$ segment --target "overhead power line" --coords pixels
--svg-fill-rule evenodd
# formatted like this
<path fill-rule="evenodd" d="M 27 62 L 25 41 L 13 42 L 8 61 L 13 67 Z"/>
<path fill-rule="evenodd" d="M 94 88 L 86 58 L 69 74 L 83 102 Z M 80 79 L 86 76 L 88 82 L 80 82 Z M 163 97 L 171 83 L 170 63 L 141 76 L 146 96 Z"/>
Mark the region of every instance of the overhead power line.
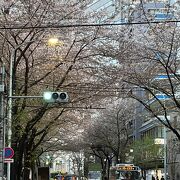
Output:
<path fill-rule="evenodd" d="M 172 23 L 176 23 L 180 22 L 180 20 L 168 20 L 164 21 L 152 21 L 136 22 L 119 23 L 104 23 L 96 24 L 98 23 L 92 24 L 94 23 L 90 24 L 65 24 L 67 25 L 59 24 L 52 24 L 36 26 L 27 26 L 23 25 L 19 26 L 17 25 L 11 26 L 13 25 L 9 26 L 10 25 L 4 26 L 5 27 L 0 26 L 0 30 L 5 30 L 5 29 L 9 30 L 16 29 L 46 29 L 52 28 L 53 29 L 64 28 L 81 27 L 94 27 L 111 26 L 117 26 L 134 25 L 138 25 L 149 24 Z"/>

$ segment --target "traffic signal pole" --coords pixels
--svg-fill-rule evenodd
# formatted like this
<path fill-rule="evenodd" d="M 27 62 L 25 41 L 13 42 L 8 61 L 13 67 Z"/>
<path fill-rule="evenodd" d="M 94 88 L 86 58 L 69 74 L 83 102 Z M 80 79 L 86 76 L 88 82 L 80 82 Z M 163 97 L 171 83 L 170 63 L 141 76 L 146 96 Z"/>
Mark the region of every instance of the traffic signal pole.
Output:
<path fill-rule="evenodd" d="M 20 44 L 13 49 L 11 53 L 10 62 L 10 71 L 9 82 L 9 86 L 8 103 L 8 111 L 7 128 L 7 143 L 8 147 L 11 147 L 11 143 L 12 129 L 12 99 L 15 98 L 42 98 L 42 96 L 13 96 L 13 71 L 15 59 L 15 55 L 17 50 L 23 45 L 34 42 L 36 40 L 31 40 L 33 41 L 29 41 L 25 43 Z M 11 168 L 10 163 L 7 163 L 7 180 L 10 180 Z M 68 100 L 68 98 L 64 99 L 60 99 L 63 101 L 61 102 L 67 102 Z"/>
<path fill-rule="evenodd" d="M 4 155 L 5 139 L 5 126 L 4 109 L 4 85 L 5 73 L 4 69 L 5 69 L 3 65 L 1 68 L 0 66 L 0 180 L 2 180 L 4 175 Z"/>
<path fill-rule="evenodd" d="M 16 51 L 22 44 L 18 46 L 13 50 L 12 54 L 11 52 L 10 65 L 10 70 L 9 85 L 9 90 L 8 105 L 8 113 L 7 128 L 7 143 L 8 147 L 11 147 L 11 143 L 12 127 L 12 98 L 9 97 L 12 97 L 13 88 L 12 83 L 13 85 L 13 67 L 14 69 L 13 65 L 15 60 L 15 55 Z M 7 163 L 7 180 L 10 180 L 10 170 L 11 166 L 10 163 Z"/>
<path fill-rule="evenodd" d="M 11 143 L 12 127 L 12 99 L 23 98 L 44 98 L 44 96 L 45 95 L 41 96 L 13 96 L 12 93 L 13 92 L 12 85 L 12 69 L 10 72 L 10 81 L 9 90 L 8 103 L 9 107 L 8 112 L 8 147 L 11 147 Z M 53 100 L 54 104 L 55 102 L 59 102 L 63 103 L 68 102 L 69 98 L 68 100 L 68 94 L 65 92 L 48 92 L 51 94 L 49 95 L 58 94 L 58 101 L 57 99 L 51 99 L 54 98 L 50 96 L 50 99 L 48 100 L 52 101 Z M 7 180 L 10 180 L 10 163 L 7 163 Z M 45 99 L 44 99 L 45 101 L 46 103 L 47 101 Z"/>
<path fill-rule="evenodd" d="M 9 84 L 8 105 L 8 112 L 7 129 L 7 143 L 8 147 L 11 147 L 11 143 L 12 127 L 12 98 L 11 98 L 13 94 L 13 71 L 14 65 L 13 67 L 15 60 L 15 56 L 17 49 L 21 47 L 23 45 L 34 42 L 34 40 L 30 41 L 29 41 L 25 43 L 20 44 L 13 49 L 11 54 L 10 61 L 10 69 Z M 10 163 L 7 163 L 7 180 L 10 180 Z"/>

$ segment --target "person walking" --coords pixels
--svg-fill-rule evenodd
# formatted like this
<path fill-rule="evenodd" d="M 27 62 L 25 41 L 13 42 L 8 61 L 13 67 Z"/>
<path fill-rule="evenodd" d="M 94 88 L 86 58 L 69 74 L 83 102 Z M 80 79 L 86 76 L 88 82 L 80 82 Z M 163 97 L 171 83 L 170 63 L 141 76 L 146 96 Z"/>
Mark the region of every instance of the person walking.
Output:
<path fill-rule="evenodd" d="M 165 180 L 163 176 L 162 175 L 161 180 Z"/>

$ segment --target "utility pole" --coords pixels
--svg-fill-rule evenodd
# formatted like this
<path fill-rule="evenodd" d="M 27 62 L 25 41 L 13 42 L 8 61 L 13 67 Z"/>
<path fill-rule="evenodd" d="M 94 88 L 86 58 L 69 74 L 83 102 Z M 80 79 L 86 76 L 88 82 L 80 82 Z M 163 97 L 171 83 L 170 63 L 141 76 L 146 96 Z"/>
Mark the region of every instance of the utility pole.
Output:
<path fill-rule="evenodd" d="M 0 66 L 0 180 L 2 180 L 4 175 L 4 155 L 5 139 L 5 126 L 4 109 L 4 85 L 5 73 L 5 69 L 3 65 L 1 68 Z"/>
<path fill-rule="evenodd" d="M 164 179 L 167 180 L 167 135 L 166 126 L 164 126 Z"/>
<path fill-rule="evenodd" d="M 11 54 L 10 61 L 10 69 L 9 86 L 8 107 L 8 113 L 7 130 L 7 135 L 8 147 L 11 147 L 11 143 L 12 127 L 12 103 L 13 87 L 13 71 L 15 59 L 15 56 L 17 49 L 26 44 L 30 44 L 35 41 L 33 40 L 31 41 L 29 41 L 25 43 L 20 44 L 13 49 Z M 7 180 L 10 180 L 11 168 L 10 163 L 7 163 Z"/>

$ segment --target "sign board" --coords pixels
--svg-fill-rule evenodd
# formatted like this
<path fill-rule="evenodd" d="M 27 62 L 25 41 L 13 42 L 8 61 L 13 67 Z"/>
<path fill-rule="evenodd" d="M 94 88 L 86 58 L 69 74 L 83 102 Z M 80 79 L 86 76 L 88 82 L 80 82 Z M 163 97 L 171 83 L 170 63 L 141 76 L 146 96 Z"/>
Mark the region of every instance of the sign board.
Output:
<path fill-rule="evenodd" d="M 6 158 L 8 159 L 4 159 L 4 163 L 13 163 L 14 161 L 14 159 Z"/>
<path fill-rule="evenodd" d="M 13 157 L 14 155 L 14 150 L 10 147 L 5 147 L 4 150 L 4 157 L 5 159 L 9 159 Z"/>
<path fill-rule="evenodd" d="M 134 164 L 117 164 L 115 168 L 117 172 L 118 171 L 138 171 L 139 169 L 139 167 L 137 166 L 132 165 Z"/>
<path fill-rule="evenodd" d="M 164 144 L 164 138 L 155 138 L 154 142 L 156 143 L 154 144 Z"/>
<path fill-rule="evenodd" d="M 135 167 L 131 166 L 120 166 L 116 168 L 118 169 L 117 170 L 131 171 L 136 170 L 138 169 L 134 166 Z"/>

